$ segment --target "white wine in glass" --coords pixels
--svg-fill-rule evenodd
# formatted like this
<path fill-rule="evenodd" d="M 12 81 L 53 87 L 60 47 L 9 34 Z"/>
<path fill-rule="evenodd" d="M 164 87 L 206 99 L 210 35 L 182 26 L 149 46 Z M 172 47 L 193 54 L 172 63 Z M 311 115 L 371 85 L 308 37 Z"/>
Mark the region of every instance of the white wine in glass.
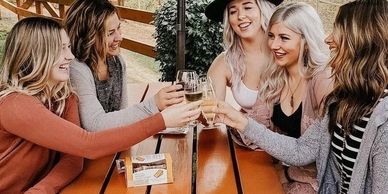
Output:
<path fill-rule="evenodd" d="M 201 77 L 201 82 L 203 93 L 202 97 L 203 103 L 201 104 L 202 112 L 202 113 L 206 119 L 208 124 L 208 126 L 206 126 L 202 129 L 209 129 L 216 128 L 216 126 L 214 124 L 215 113 L 212 110 L 217 106 L 217 102 L 213 86 L 210 78 L 208 77 L 203 77 L 202 79 Z"/>

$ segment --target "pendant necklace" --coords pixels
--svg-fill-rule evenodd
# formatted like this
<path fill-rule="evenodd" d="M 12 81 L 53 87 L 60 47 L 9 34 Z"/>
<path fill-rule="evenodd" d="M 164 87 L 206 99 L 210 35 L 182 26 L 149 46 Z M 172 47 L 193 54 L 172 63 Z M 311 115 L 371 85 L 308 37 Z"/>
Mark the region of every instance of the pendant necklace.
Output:
<path fill-rule="evenodd" d="M 292 91 L 289 83 L 291 82 L 287 83 L 289 84 L 289 90 L 291 94 L 290 106 L 291 106 L 293 112 L 294 108 L 294 97 L 293 96 L 295 92 L 298 88 L 302 79 L 303 78 L 300 78 L 298 83 L 295 89 L 293 90 L 295 91 Z"/>

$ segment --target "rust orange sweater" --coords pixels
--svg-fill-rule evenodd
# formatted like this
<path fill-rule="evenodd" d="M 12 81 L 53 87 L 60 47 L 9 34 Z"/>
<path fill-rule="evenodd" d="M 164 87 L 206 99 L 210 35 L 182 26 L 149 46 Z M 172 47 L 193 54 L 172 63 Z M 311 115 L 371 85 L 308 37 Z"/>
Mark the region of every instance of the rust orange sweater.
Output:
<path fill-rule="evenodd" d="M 122 151 L 165 128 L 164 122 L 160 112 L 154 115 L 131 125 L 111 129 L 98 132 L 88 132 L 79 127 L 79 119 L 77 98 L 73 96 L 68 98 L 63 118 L 61 118 L 48 110 L 39 100 L 34 97 L 16 93 L 14 93 L 0 99 L 0 193 L 53 193 L 57 192 L 66 185 L 78 175 L 82 167 L 82 157 L 93 159 L 117 152 Z M 61 154 L 57 163 L 58 152 L 67 154 Z"/>

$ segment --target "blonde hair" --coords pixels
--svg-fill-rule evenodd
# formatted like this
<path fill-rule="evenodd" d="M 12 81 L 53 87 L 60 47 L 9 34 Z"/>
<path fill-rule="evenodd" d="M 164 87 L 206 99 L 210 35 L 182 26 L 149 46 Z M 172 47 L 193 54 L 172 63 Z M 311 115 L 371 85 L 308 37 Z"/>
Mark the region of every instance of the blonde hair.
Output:
<path fill-rule="evenodd" d="M 75 0 L 68 9 L 64 21 L 66 30 L 69 36 L 72 47 L 72 52 L 77 59 L 78 60 L 87 64 L 92 71 L 95 77 L 97 74 L 97 66 L 100 59 L 105 62 L 107 55 L 107 48 L 105 23 L 107 18 L 112 15 L 117 14 L 117 10 L 108 0 Z"/>
<path fill-rule="evenodd" d="M 224 24 L 223 22 L 224 27 L 223 38 L 225 50 L 225 58 L 226 62 L 231 69 L 232 75 L 231 81 L 232 85 L 238 85 L 245 73 L 245 69 L 246 67 L 243 59 L 245 55 L 245 52 L 242 45 L 241 39 L 234 31 L 229 23 L 228 10 L 228 6 L 224 11 Z M 259 8 L 261 16 L 261 26 L 264 32 L 267 30 L 268 23 L 271 16 L 275 9 L 275 5 L 265 0 L 255 0 Z M 268 38 L 265 36 L 261 37 L 265 40 Z M 267 51 L 265 44 L 263 50 Z M 267 41 L 262 41 L 265 42 Z"/>
<path fill-rule="evenodd" d="M 52 69 L 59 61 L 62 50 L 62 44 L 60 32 L 64 28 L 57 22 L 50 19 L 38 17 L 32 17 L 23 19 L 16 23 L 8 35 L 5 43 L 4 56 L 2 62 L 2 69 L 0 75 L 0 99 L 14 92 L 20 93 L 36 97 L 51 111 L 58 115 L 62 115 L 65 105 L 66 98 L 69 97 L 72 91 L 69 81 L 63 82 L 51 87 L 47 84 L 50 80 L 50 74 Z"/>
<path fill-rule="evenodd" d="M 359 0 L 341 6 L 335 19 L 333 33 L 335 42 L 338 46 L 330 63 L 334 72 L 334 89 L 328 96 L 325 101 L 327 105 L 334 101 L 336 105 L 330 115 L 329 129 L 334 129 L 333 126 L 338 122 L 342 124 L 344 131 L 348 134 L 358 120 L 370 112 L 383 94 L 388 82 L 387 54 L 388 50 L 388 4 L 386 0 Z"/>
<path fill-rule="evenodd" d="M 301 44 L 298 63 L 300 64 L 299 69 L 301 74 L 304 79 L 310 79 L 320 72 L 324 70 L 329 60 L 329 50 L 327 46 L 324 42 L 324 38 L 325 36 L 321 20 L 315 9 L 311 6 L 305 3 L 300 2 L 298 3 L 292 3 L 281 6 L 275 11 L 270 20 L 268 30 L 275 24 L 280 22 L 286 26 L 286 27 L 295 32 L 302 35 L 302 39 Z M 263 80 L 265 80 L 261 89 L 260 88 L 260 93 L 264 100 L 269 105 L 275 103 L 278 99 L 284 86 L 287 84 L 289 77 L 286 67 L 284 67 L 274 64 L 267 66 L 264 75 Z"/>

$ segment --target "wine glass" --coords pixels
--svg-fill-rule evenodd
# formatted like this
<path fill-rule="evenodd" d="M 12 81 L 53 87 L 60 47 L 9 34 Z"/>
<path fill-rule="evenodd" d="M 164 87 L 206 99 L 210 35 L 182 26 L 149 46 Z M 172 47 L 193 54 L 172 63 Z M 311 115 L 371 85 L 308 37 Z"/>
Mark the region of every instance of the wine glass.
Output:
<path fill-rule="evenodd" d="M 186 82 L 188 82 L 188 80 L 193 78 L 194 77 L 198 77 L 198 76 L 194 70 L 184 69 L 180 70 L 177 71 L 176 80 L 176 84 L 180 84 L 182 85 L 182 89 L 181 89 L 177 91 L 182 91 L 184 88 Z"/>
<path fill-rule="evenodd" d="M 215 113 L 211 111 L 217 106 L 217 102 L 212 81 L 210 77 L 202 77 L 201 80 L 202 87 L 203 93 L 202 97 L 203 103 L 201 104 L 202 112 L 207 121 L 208 126 L 206 126 L 202 129 L 212 129 L 217 127 L 218 126 L 214 125 Z"/>

